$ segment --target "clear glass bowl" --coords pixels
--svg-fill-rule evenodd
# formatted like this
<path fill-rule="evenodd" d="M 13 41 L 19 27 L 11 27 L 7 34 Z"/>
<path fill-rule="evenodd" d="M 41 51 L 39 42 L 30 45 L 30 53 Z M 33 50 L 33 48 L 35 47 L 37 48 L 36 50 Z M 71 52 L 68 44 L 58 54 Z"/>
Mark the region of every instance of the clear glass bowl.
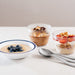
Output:
<path fill-rule="evenodd" d="M 33 42 L 38 46 L 43 46 L 47 44 L 49 39 L 51 29 L 51 25 L 45 24 L 32 24 L 28 26 L 30 35 L 29 35 L 32 42 Z M 32 30 L 36 27 L 38 26 L 41 27 L 45 27 L 46 28 L 47 36 L 40 36 L 39 34 L 40 37 L 33 36 L 32 33 L 33 31 Z M 42 35 L 44 33 L 39 33 Z M 37 35 L 38 35 L 38 34 L 37 33 Z"/>
<path fill-rule="evenodd" d="M 64 54 L 72 54 L 74 52 L 75 38 L 75 30 L 71 29 L 73 30 L 67 29 L 63 30 L 57 30 L 52 33 L 53 40 L 55 41 L 56 45 L 56 49 L 59 53 Z M 68 32 L 68 36 L 64 35 L 66 36 L 60 37 L 62 36 L 58 34 L 63 33 L 65 32 Z"/>

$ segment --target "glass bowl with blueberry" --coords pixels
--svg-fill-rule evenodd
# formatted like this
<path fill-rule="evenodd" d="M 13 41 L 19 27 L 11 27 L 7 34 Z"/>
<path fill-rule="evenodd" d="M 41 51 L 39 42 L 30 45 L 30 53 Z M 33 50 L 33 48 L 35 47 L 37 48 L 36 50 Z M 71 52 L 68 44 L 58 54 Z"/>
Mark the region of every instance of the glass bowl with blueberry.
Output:
<path fill-rule="evenodd" d="M 20 40 L 17 39 L 15 40 L 8 40 L 0 42 L 0 53 L 4 54 L 6 56 L 11 59 L 19 59 L 24 58 L 29 55 L 33 53 L 36 49 L 36 45 L 32 42 L 27 40 L 22 40 L 18 39 Z"/>

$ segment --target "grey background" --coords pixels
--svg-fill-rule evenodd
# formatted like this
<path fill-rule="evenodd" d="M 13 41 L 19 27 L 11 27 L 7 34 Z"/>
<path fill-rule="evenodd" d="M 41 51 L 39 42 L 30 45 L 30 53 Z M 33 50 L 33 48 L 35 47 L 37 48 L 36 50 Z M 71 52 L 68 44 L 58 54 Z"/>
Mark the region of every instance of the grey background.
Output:
<path fill-rule="evenodd" d="M 44 23 L 51 24 L 53 26 L 75 26 L 75 0 L 0 0 L 0 26 L 23 26 L 28 25 L 34 23 Z"/>

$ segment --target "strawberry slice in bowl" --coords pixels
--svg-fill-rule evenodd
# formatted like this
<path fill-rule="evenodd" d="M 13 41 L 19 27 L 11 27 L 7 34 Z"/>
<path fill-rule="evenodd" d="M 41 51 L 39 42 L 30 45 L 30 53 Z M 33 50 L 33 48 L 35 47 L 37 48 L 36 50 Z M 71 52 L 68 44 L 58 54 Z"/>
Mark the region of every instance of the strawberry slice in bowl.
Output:
<path fill-rule="evenodd" d="M 69 35 L 68 38 L 69 43 L 70 42 L 75 41 L 75 35 Z"/>

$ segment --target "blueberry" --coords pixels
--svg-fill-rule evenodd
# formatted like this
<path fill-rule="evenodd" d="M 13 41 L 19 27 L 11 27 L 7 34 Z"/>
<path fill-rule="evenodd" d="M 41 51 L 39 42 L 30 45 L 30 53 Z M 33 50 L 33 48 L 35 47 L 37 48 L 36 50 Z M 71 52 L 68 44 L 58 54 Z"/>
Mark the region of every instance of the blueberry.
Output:
<path fill-rule="evenodd" d="M 10 50 L 10 47 L 6 48 L 9 50 Z"/>
<path fill-rule="evenodd" d="M 17 44 L 16 49 L 22 49 L 22 47 L 18 45 Z"/>
<path fill-rule="evenodd" d="M 17 45 L 15 46 L 17 47 L 12 46 L 8 47 L 8 50 L 11 52 L 16 52 L 23 51 L 21 46 Z"/>
<path fill-rule="evenodd" d="M 23 51 L 21 48 L 19 51 Z"/>
<path fill-rule="evenodd" d="M 13 49 L 11 47 L 10 52 L 13 52 Z"/>
<path fill-rule="evenodd" d="M 10 52 L 15 52 L 15 50 L 16 52 L 15 47 L 11 48 L 10 47 Z"/>
<path fill-rule="evenodd" d="M 13 52 L 16 52 L 17 51 L 15 47 L 12 48 Z"/>
<path fill-rule="evenodd" d="M 13 50 L 13 52 L 18 52 L 15 50 Z"/>
<path fill-rule="evenodd" d="M 16 50 L 20 50 L 20 48 L 19 47 L 15 47 Z"/>
<path fill-rule="evenodd" d="M 13 48 L 12 44 L 10 47 L 11 48 Z"/>
<path fill-rule="evenodd" d="M 12 50 L 15 50 L 15 47 L 13 47 Z"/>
<path fill-rule="evenodd" d="M 21 47 L 18 45 L 16 45 L 16 47 Z"/>
<path fill-rule="evenodd" d="M 12 48 L 13 48 L 12 44 L 11 46 L 6 49 L 10 50 Z"/>
<path fill-rule="evenodd" d="M 19 49 L 22 49 L 22 47 L 19 47 Z"/>

